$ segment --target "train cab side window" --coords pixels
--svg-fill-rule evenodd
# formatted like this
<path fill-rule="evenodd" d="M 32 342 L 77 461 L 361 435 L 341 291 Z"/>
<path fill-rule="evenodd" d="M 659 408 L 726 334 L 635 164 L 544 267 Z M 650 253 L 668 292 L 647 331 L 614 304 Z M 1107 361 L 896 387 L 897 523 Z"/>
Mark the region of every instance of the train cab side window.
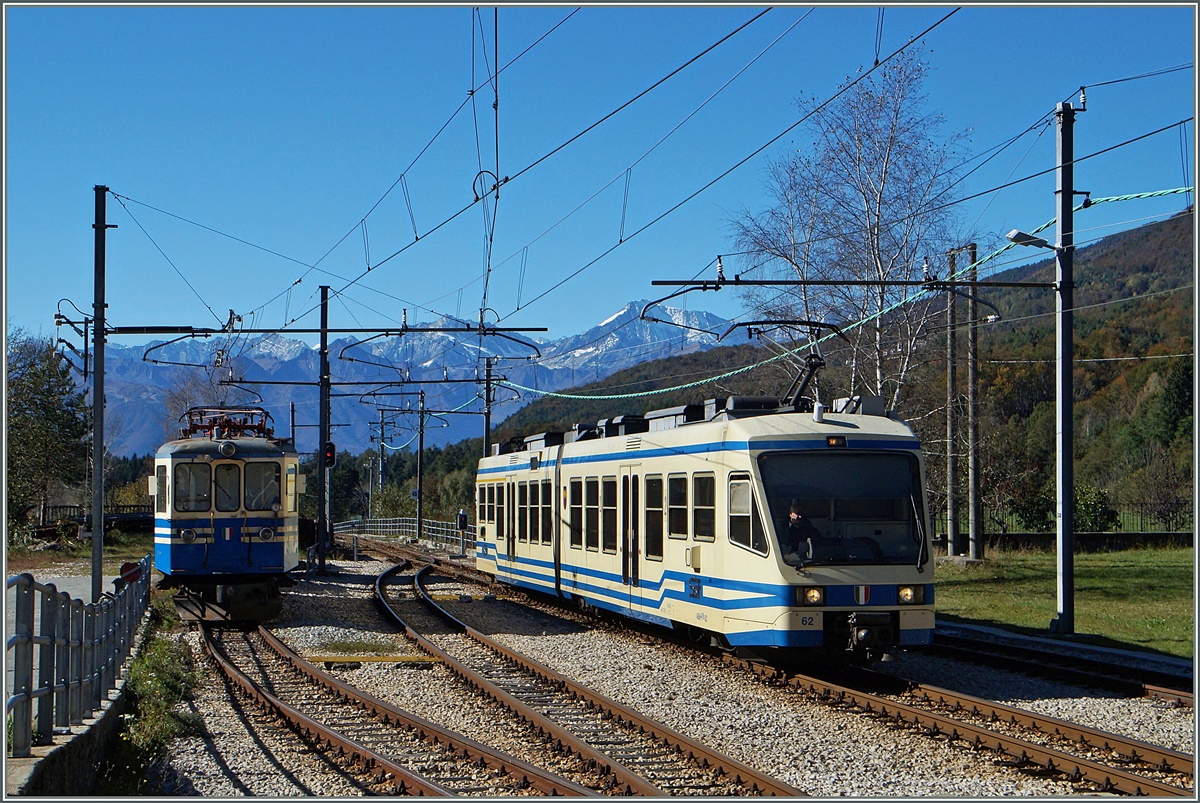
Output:
<path fill-rule="evenodd" d="M 571 479 L 569 487 L 570 521 L 570 547 L 577 549 L 581 549 L 583 545 L 583 485 L 581 479 Z"/>
<path fill-rule="evenodd" d="M 692 483 L 693 491 L 693 538 L 698 541 L 715 541 L 716 486 L 715 475 L 708 473 L 694 475 Z"/>
<path fill-rule="evenodd" d="M 546 544 L 552 543 L 553 537 L 553 508 L 554 502 L 553 483 L 549 480 L 543 480 L 541 486 L 541 543 Z"/>
<path fill-rule="evenodd" d="M 761 521 L 757 509 L 749 477 L 734 477 L 730 478 L 729 491 L 729 537 L 731 542 L 762 554 L 767 554 L 767 544 Z"/>
<path fill-rule="evenodd" d="M 585 548 L 590 551 L 598 551 L 599 545 L 600 499 L 599 482 L 598 478 L 585 478 Z"/>
<path fill-rule="evenodd" d="M 229 463 L 216 465 L 214 473 L 215 477 L 215 501 L 216 509 L 223 512 L 236 511 L 240 509 L 240 468 L 238 464 Z"/>
<path fill-rule="evenodd" d="M 175 510 L 182 512 L 208 511 L 211 507 L 211 466 L 203 463 L 179 463 L 175 470 L 175 489 L 174 498 Z"/>
<path fill-rule="evenodd" d="M 162 465 L 156 466 L 156 512 L 167 512 L 168 508 L 167 467 Z"/>
<path fill-rule="evenodd" d="M 602 542 L 603 550 L 607 553 L 615 553 L 617 549 L 618 534 L 617 529 L 617 482 L 615 477 L 605 477 L 602 481 L 601 489 L 602 493 L 601 503 L 602 507 Z"/>
<path fill-rule="evenodd" d="M 290 465 L 287 470 L 286 475 L 286 487 L 285 491 L 286 503 L 286 512 L 294 514 L 297 510 L 297 483 L 298 467 L 295 465 Z"/>
<path fill-rule="evenodd" d="M 668 537 L 679 539 L 686 539 L 688 535 L 688 479 L 686 475 L 668 476 Z"/>
<path fill-rule="evenodd" d="M 279 503 L 281 468 L 279 463 L 273 462 L 246 463 L 245 470 L 245 507 L 249 510 L 273 510 Z"/>
<path fill-rule="evenodd" d="M 645 490 L 644 494 L 645 504 L 645 555 L 647 559 L 661 561 L 663 557 L 664 509 L 664 487 L 662 475 L 654 475 L 645 477 Z"/>

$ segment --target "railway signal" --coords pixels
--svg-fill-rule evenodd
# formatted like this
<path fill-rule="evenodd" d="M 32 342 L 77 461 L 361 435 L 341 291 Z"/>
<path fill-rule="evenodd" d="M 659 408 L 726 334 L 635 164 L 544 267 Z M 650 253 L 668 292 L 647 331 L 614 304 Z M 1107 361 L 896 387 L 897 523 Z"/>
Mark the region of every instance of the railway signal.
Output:
<path fill-rule="evenodd" d="M 336 445 L 331 441 L 329 441 L 324 444 L 322 456 L 325 467 L 332 467 L 336 465 Z"/>

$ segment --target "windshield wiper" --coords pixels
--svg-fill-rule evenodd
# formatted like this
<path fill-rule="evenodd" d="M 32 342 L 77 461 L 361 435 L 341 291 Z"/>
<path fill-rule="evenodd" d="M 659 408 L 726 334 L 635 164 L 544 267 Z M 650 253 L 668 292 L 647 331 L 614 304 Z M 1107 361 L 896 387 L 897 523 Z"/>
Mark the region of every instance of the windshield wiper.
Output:
<path fill-rule="evenodd" d="M 928 560 L 926 549 L 927 540 L 925 536 L 924 525 L 922 518 L 918 510 L 914 495 L 910 494 L 910 503 L 912 507 L 914 515 L 914 520 L 916 524 L 917 536 L 919 540 L 919 547 L 916 565 L 918 572 L 924 572 L 924 565 Z"/>

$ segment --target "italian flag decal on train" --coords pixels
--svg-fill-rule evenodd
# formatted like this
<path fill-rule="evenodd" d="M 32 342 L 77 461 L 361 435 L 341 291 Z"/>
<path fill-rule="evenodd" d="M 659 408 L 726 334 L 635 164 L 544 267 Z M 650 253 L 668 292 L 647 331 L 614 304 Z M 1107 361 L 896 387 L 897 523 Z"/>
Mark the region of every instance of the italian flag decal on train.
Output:
<path fill-rule="evenodd" d="M 864 605 L 868 603 L 870 595 L 870 586 L 866 585 L 859 585 L 855 587 L 854 595 L 856 604 L 860 605 Z"/>

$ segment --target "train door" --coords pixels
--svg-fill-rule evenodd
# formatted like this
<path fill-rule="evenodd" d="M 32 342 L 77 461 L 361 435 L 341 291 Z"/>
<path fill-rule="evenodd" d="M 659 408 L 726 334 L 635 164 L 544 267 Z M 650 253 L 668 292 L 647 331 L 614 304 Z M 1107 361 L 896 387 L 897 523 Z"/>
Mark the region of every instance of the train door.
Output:
<path fill-rule="evenodd" d="M 212 519 L 214 547 L 208 560 L 208 568 L 220 572 L 235 572 L 245 569 L 250 562 L 250 555 L 242 550 L 244 517 L 241 512 L 241 463 L 216 463 L 213 472 L 213 496 L 215 513 Z"/>
<path fill-rule="evenodd" d="M 562 538 L 564 518 L 563 514 L 566 509 L 567 501 L 566 487 L 562 484 L 561 457 L 562 445 L 553 447 L 553 478 L 550 482 L 550 488 L 543 488 L 543 503 L 550 505 L 552 520 L 552 548 L 554 572 L 554 592 L 561 596 L 562 592 Z M 559 488 L 561 488 L 562 502 L 558 502 Z"/>
<path fill-rule="evenodd" d="M 517 529 L 515 525 L 516 512 L 517 508 L 516 502 L 515 483 L 507 479 L 501 487 L 501 496 L 498 500 L 498 505 L 505 501 L 503 513 L 506 549 L 506 557 L 511 562 L 510 571 L 514 570 L 517 558 L 516 549 Z M 498 519 L 502 513 L 498 509 Z"/>
<path fill-rule="evenodd" d="M 636 466 L 622 466 L 621 471 L 621 538 L 620 542 L 622 583 L 627 587 L 628 603 L 631 608 L 640 604 L 639 576 L 640 572 L 640 557 L 639 524 L 641 507 L 640 500 L 640 490 L 638 470 Z"/>

